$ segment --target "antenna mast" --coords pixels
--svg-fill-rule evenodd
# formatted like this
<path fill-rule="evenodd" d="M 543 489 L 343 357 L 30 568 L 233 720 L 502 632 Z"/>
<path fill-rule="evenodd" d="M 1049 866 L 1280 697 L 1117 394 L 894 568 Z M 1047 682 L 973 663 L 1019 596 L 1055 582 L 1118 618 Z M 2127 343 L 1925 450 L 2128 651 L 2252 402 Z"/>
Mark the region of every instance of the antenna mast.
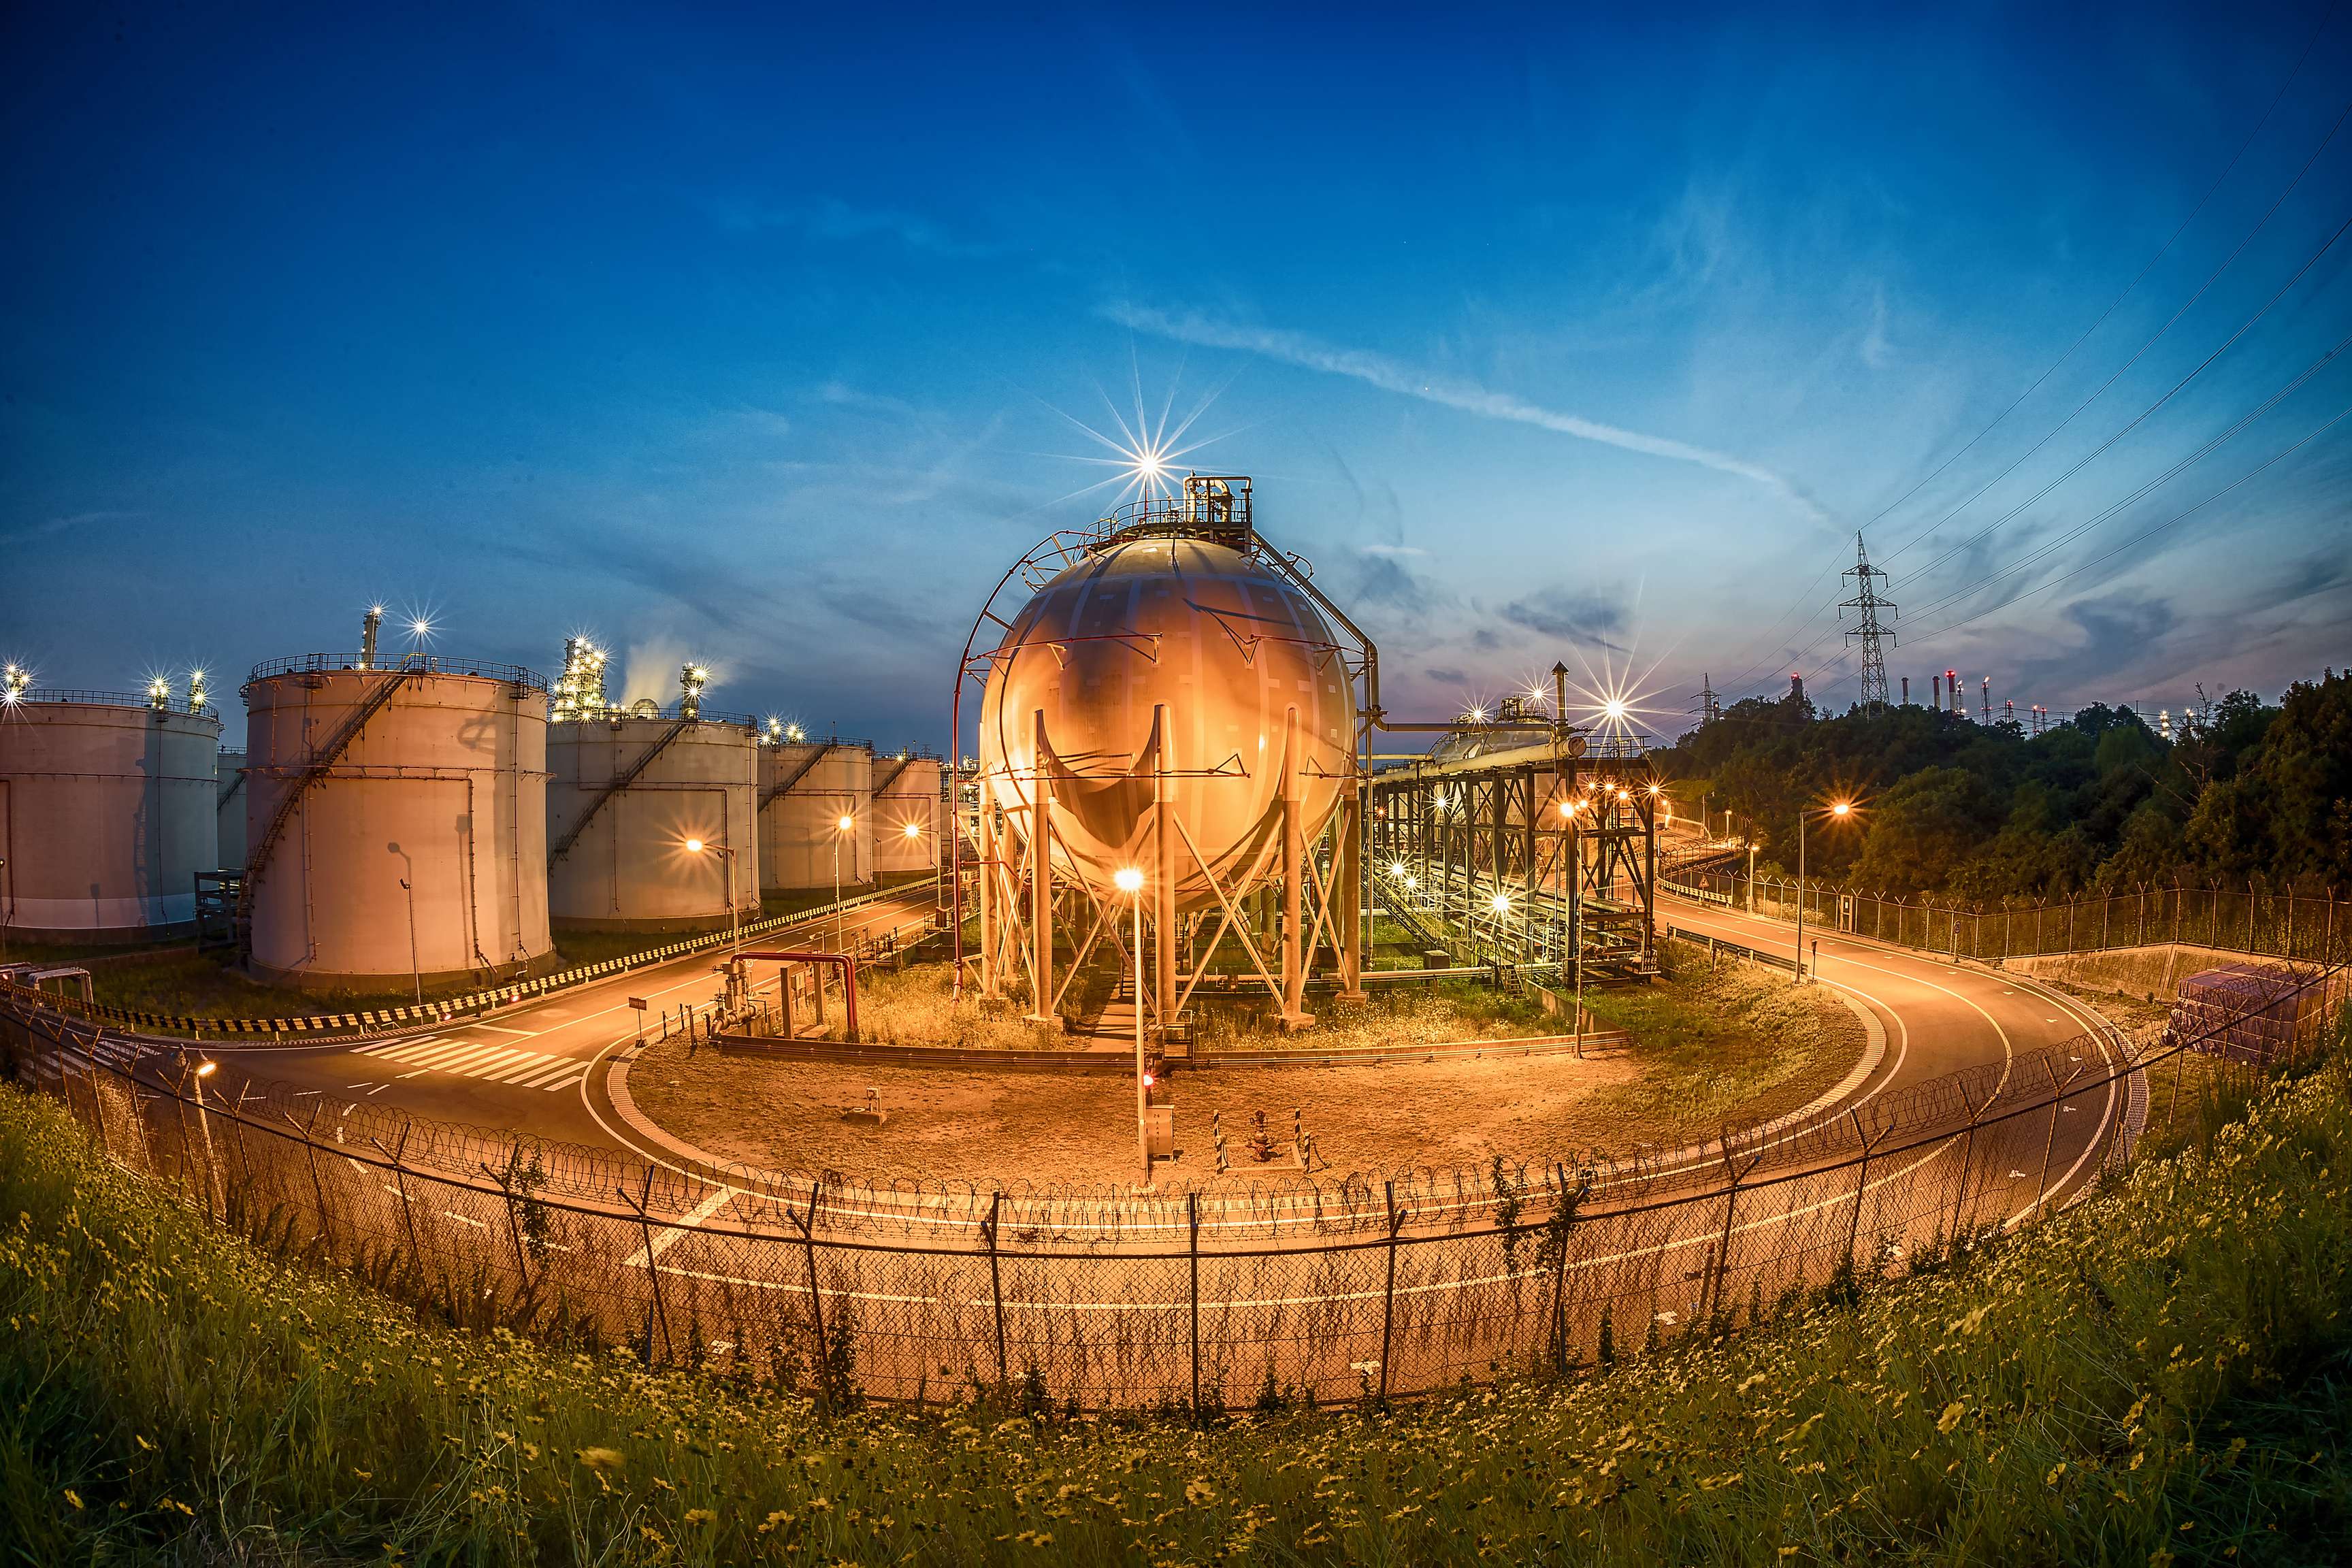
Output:
<path fill-rule="evenodd" d="M 1840 574 L 1858 580 L 1856 595 L 1839 605 L 1841 621 L 1848 609 L 1858 612 L 1858 622 L 1844 634 L 1850 644 L 1858 638 L 1862 645 L 1861 699 L 1864 706 L 1886 704 L 1890 698 L 1881 640 L 1895 641 L 1894 634 L 1880 620 L 1879 612 L 1884 610 L 1891 621 L 1897 606 L 1878 593 L 1874 583 L 1885 580 L 1887 574 L 1869 563 L 1861 532 L 1856 533 L 1857 565 Z"/>

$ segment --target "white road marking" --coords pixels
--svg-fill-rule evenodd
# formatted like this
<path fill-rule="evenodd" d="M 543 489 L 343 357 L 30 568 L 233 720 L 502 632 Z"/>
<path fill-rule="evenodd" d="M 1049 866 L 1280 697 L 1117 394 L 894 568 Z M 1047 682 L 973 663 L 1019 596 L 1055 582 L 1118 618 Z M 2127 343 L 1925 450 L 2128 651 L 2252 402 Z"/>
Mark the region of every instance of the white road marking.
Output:
<path fill-rule="evenodd" d="M 646 1247 L 626 1262 L 628 1267 L 644 1268 L 692 1229 L 697 1228 L 737 1195 L 735 1188 L 720 1187 L 670 1226 L 651 1237 Z"/>
<path fill-rule="evenodd" d="M 544 1031 L 515 1029 L 484 1023 L 475 1023 L 464 1026 L 468 1028 L 487 1030 L 520 1037 L 532 1037 Z"/>

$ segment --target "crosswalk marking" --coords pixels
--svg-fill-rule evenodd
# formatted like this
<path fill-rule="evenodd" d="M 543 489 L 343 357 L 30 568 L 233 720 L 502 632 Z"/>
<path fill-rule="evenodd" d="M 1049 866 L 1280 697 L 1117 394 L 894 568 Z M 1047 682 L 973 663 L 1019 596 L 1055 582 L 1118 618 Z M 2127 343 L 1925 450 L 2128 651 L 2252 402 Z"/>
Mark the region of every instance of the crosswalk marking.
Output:
<path fill-rule="evenodd" d="M 474 1041 L 430 1037 L 358 1047 L 357 1053 L 411 1067 L 417 1072 L 442 1072 L 518 1087 L 554 1091 L 575 1086 L 585 1075 L 586 1064 L 579 1059 L 502 1046 L 485 1046 Z"/>

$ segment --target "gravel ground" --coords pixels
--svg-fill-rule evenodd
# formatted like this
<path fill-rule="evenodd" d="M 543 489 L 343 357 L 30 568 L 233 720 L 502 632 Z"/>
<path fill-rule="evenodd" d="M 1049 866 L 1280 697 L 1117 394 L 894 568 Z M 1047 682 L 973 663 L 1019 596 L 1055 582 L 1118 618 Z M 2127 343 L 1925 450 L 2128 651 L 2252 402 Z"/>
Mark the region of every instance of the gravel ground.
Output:
<path fill-rule="evenodd" d="M 1832 994 L 1795 992 L 1759 971 L 1699 968 L 1691 978 L 1635 995 L 1622 1011 L 1637 1033 L 1634 1045 L 1595 1053 L 1332 1067 L 1221 1068 L 1176 1071 L 1167 1082 L 1181 1159 L 1160 1172 L 1161 1184 L 1219 1184 L 1211 1150 L 1212 1113 L 1221 1113 L 1235 1176 L 1265 1183 L 1283 1170 L 1250 1163 L 1244 1152 L 1253 1111 L 1263 1110 L 1278 1143 L 1287 1147 L 1294 1108 L 1333 1173 L 1486 1165 L 1494 1155 L 1537 1162 L 1711 1135 L 1723 1122 L 1760 1121 L 1802 1105 L 1843 1077 L 1864 1047 L 1864 1026 Z M 698 1050 L 676 1040 L 648 1050 L 630 1073 L 630 1090 L 644 1112 L 677 1136 L 731 1161 L 805 1173 L 833 1171 L 860 1182 L 898 1178 L 1097 1184 L 1129 1184 L 1136 1175 L 1131 1080 L 1114 1073 L 993 1072 L 784 1061 Z M 862 1104 L 870 1087 L 887 1115 L 878 1129 L 847 1122 L 841 1111 Z"/>

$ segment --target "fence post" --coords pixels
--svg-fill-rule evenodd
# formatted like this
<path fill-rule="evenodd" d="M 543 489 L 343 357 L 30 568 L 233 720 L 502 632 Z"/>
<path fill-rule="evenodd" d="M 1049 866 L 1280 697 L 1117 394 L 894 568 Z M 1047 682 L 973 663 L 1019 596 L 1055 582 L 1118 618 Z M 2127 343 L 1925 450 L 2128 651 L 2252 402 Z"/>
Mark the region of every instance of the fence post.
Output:
<path fill-rule="evenodd" d="M 1969 1112 L 1969 1120 L 1963 1140 L 1963 1152 L 1954 1209 L 1951 1239 L 1956 1247 L 1962 1232 L 1974 1136 L 1982 1114 L 1994 1097 L 1990 1094 L 1982 1103 L 1972 1102 L 1965 1079 L 1957 1082 L 1956 1087 Z"/>
<path fill-rule="evenodd" d="M 1199 1222 L 1196 1192 L 1187 1191 L 1188 1247 L 1190 1272 L 1190 1347 L 1192 1409 L 1197 1422 L 1201 1411 L 1200 1388 L 1200 1351 Z"/>
<path fill-rule="evenodd" d="M 1736 1165 L 1733 1153 L 1727 1142 L 1723 1157 L 1729 1180 L 1723 1232 L 1717 1246 L 1712 1280 L 1708 1281 L 1702 1303 L 1711 1322 L 1720 1309 L 1721 1300 L 1727 1281 L 1729 1253 L 1740 1181 L 1763 1157 L 1762 1148 L 1750 1156 L 1745 1166 Z"/>
<path fill-rule="evenodd" d="M 649 1221 L 649 1205 L 654 1172 L 649 1164 L 645 1173 L 642 1196 L 629 1193 L 625 1187 L 615 1186 L 614 1191 L 635 1212 L 640 1222 L 646 1267 L 653 1298 L 656 1318 L 661 1331 L 663 1352 L 666 1361 L 673 1353 L 672 1342 Z"/>
<path fill-rule="evenodd" d="M 1847 1111 L 1862 1152 L 1858 1168 L 1857 1185 L 1850 1220 L 1845 1255 L 1850 1266 L 1858 1238 L 1858 1226 L 1867 1183 L 1867 1170 L 1873 1144 L 1861 1124 L 1858 1107 L 1853 1107 Z"/>
<path fill-rule="evenodd" d="M 316 1141 L 313 1132 L 320 1107 L 314 1103 L 309 1123 L 299 1126 L 305 1144 L 308 1164 L 314 1189 L 314 1201 L 317 1206 L 317 1234 L 331 1251 L 334 1245 L 329 1217 L 329 1208 L 324 1200 L 322 1184 L 318 1171 Z M 292 1119 L 289 1114 L 285 1117 L 291 1124 Z"/>
<path fill-rule="evenodd" d="M 1402 1218 L 1395 1205 L 1393 1178 L 1384 1184 L 1387 1236 L 1386 1249 L 1386 1273 L 1383 1299 L 1382 1350 L 1381 1358 L 1379 1396 L 1384 1404 L 1389 1395 L 1393 1337 L 1394 1294 L 1397 1260 L 1397 1236 L 1402 1225 Z"/>
<path fill-rule="evenodd" d="M 518 1143 L 510 1148 L 509 1163 L 503 1171 L 495 1171 L 479 1161 L 477 1165 L 499 1185 L 502 1193 L 511 1241 L 517 1260 L 520 1290 L 528 1290 L 530 1284 L 529 1270 L 515 1213 L 514 1187 L 520 1168 L 520 1147 Z"/>
<path fill-rule="evenodd" d="M 1006 1387 L 1008 1373 L 1006 1352 L 1003 1300 L 1001 1284 L 998 1230 L 1003 1194 L 1001 1190 L 992 1194 L 990 1211 L 982 1225 L 983 1235 L 987 1244 L 993 1313 L 993 1330 L 998 1390 L 1001 1396 Z"/>
<path fill-rule="evenodd" d="M 811 1320 L 815 1346 L 815 1359 L 812 1365 L 818 1378 L 820 1391 L 831 1398 L 834 1393 L 823 1310 L 822 1290 L 814 1240 L 814 1229 L 822 1195 L 822 1183 L 820 1179 L 813 1182 L 808 1210 L 802 1226 L 805 1267 L 811 1302 Z M 837 1391 L 845 1395 L 847 1390 Z"/>
<path fill-rule="evenodd" d="M 2063 1083 L 2057 1074 L 2055 1064 L 2045 1059 L 2043 1066 L 2053 1093 L 2049 1126 L 2045 1137 L 2045 1147 L 2035 1208 L 2036 1218 L 2040 1218 L 2049 1198 L 2049 1173 L 2054 1150 L 2055 1129 L 2067 1095 L 2061 1091 L 2080 1073 L 2079 1066 L 2071 1066 Z"/>

